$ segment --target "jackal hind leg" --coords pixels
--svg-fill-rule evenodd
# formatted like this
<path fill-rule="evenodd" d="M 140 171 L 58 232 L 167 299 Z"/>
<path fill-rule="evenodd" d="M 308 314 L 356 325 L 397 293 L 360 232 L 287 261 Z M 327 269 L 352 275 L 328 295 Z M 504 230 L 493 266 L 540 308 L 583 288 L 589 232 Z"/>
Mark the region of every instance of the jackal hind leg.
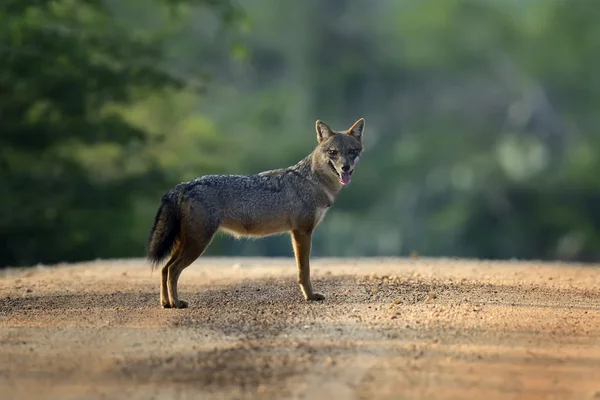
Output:
<path fill-rule="evenodd" d="M 167 271 L 167 291 L 170 308 L 187 308 L 188 304 L 186 301 L 179 299 L 177 286 L 179 278 L 183 270 L 193 263 L 206 249 L 209 245 L 216 232 L 218 225 L 212 223 L 209 227 L 202 223 L 203 226 L 186 227 L 182 232 L 182 248 L 181 252 L 171 265 L 169 265 Z"/>
<path fill-rule="evenodd" d="M 168 270 L 171 265 L 177 260 L 181 253 L 181 249 L 178 244 L 177 244 L 170 258 L 161 271 L 161 276 L 160 299 L 160 303 L 163 308 L 171 308 L 171 304 L 169 300 L 167 284 L 168 278 Z"/>

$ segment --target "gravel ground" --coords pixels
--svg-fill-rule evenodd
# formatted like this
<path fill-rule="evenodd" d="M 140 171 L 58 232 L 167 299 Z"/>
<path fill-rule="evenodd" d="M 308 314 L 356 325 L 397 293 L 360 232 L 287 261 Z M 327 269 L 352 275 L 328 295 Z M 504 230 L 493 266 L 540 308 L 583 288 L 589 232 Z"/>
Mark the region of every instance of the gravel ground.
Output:
<path fill-rule="evenodd" d="M 179 287 L 180 297 L 190 302 L 189 310 L 162 309 L 159 305 L 159 276 L 142 260 L 117 260 L 0 271 L 0 391 L 2 399 L 197 399 L 202 398 L 249 399 L 455 399 L 600 399 L 600 267 L 553 263 L 496 262 L 448 259 L 313 259 L 313 287 L 328 297 L 320 303 L 305 302 L 295 281 L 294 259 L 228 258 L 201 258 L 182 274 Z"/>

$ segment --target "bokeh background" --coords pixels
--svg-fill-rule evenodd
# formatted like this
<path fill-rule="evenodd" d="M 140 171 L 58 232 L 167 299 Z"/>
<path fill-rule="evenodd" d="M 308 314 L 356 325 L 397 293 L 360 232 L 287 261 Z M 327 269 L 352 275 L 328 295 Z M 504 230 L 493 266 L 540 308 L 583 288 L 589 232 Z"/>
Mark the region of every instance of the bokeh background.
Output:
<path fill-rule="evenodd" d="M 285 2 L 278 0 L 202 1 L 118 0 L 4 0 L 0 6 L 0 266 L 143 256 L 149 230 L 162 194 L 176 183 L 211 173 L 249 173 L 291 165 L 309 153 L 316 143 L 314 121 L 321 118 L 335 129 L 345 129 L 360 117 L 366 118 L 365 151 L 351 185 L 345 189 L 314 236 L 314 256 L 404 256 L 414 252 L 428 256 L 598 261 L 600 254 L 600 4 L 597 0 L 316 0 Z M 292 249 L 287 235 L 256 241 L 238 241 L 219 235 L 206 253 L 211 255 L 292 256 Z"/>

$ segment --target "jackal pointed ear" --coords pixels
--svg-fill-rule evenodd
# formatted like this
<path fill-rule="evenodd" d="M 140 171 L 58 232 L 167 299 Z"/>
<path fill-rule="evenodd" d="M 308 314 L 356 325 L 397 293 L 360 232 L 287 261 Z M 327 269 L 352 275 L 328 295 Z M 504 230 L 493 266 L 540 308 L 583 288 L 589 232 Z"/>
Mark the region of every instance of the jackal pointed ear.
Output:
<path fill-rule="evenodd" d="M 332 136 L 335 134 L 327 124 L 320 120 L 316 120 L 316 129 L 318 142 L 320 143 Z"/>
<path fill-rule="evenodd" d="M 365 121 L 363 117 L 356 122 L 354 124 L 346 133 L 349 135 L 353 136 L 357 139 L 362 142 L 362 138 L 365 124 Z"/>

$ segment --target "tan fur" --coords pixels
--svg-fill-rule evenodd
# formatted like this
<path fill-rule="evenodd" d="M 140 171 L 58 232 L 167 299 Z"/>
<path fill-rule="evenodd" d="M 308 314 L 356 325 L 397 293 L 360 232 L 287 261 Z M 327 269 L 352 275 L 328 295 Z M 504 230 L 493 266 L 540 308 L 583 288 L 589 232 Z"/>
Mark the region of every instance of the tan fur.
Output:
<path fill-rule="evenodd" d="M 290 233 L 298 271 L 298 283 L 306 300 L 323 300 L 324 296 L 313 291 L 310 276 L 310 258 L 312 235 L 344 185 L 350 183 L 350 178 L 362 151 L 362 137 L 364 129 L 364 119 L 359 119 L 348 131 L 335 132 L 326 124 L 318 119 L 316 126 L 318 144 L 312 153 L 295 165 L 287 168 L 266 171 L 253 175 L 208 175 L 177 185 L 163 196 L 150 236 L 148 251 L 148 257 L 155 265 L 170 253 L 170 258 L 162 269 L 160 302 L 164 308 L 186 308 L 188 303 L 178 298 L 177 285 L 181 272 L 202 254 L 208 246 L 218 229 L 238 237 L 262 237 L 275 234 Z"/>

